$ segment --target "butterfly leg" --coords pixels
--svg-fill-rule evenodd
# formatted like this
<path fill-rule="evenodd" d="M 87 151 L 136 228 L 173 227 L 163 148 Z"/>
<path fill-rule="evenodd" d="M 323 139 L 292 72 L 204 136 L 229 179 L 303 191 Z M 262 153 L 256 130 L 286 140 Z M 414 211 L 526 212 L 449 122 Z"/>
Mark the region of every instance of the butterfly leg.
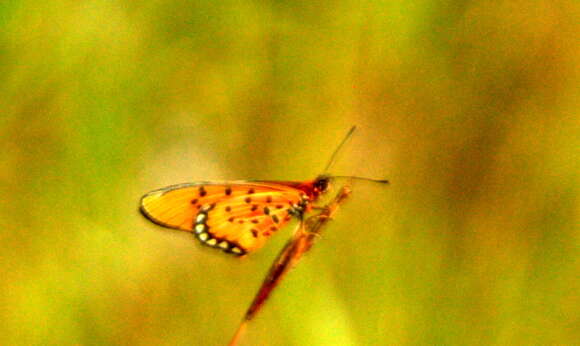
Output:
<path fill-rule="evenodd" d="M 313 205 L 310 207 L 314 210 L 324 210 L 328 209 L 328 206 L 321 206 Z"/>
<path fill-rule="evenodd" d="M 350 194 L 351 192 L 350 187 L 344 185 L 332 202 L 324 206 L 312 206 L 312 209 L 317 210 L 321 210 L 319 214 L 309 217 L 305 222 L 306 226 L 304 231 L 314 234 L 319 235 L 321 226 L 329 221 L 333 220 L 335 214 L 339 208 L 339 207 Z"/>
<path fill-rule="evenodd" d="M 334 214 L 335 214 L 339 204 L 343 202 L 343 198 L 341 198 L 340 201 L 332 203 L 328 205 L 322 206 L 312 206 L 312 209 L 319 211 L 319 213 L 308 218 L 306 222 L 311 222 L 320 221 L 325 222 L 330 221 L 334 219 Z M 342 197 L 341 196 L 340 193 L 338 197 Z M 343 197 L 346 198 L 346 196 Z"/>
<path fill-rule="evenodd" d="M 325 219 L 332 220 L 331 213 L 332 215 L 331 206 L 316 206 L 314 205 L 311 207 L 313 211 L 314 210 L 319 211 L 319 213 L 308 218 L 308 220 L 313 219 Z"/>

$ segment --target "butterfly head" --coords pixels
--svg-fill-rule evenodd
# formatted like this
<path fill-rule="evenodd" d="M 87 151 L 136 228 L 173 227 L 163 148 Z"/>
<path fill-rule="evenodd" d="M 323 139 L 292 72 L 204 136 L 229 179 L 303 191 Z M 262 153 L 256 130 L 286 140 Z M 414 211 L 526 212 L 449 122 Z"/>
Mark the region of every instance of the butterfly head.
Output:
<path fill-rule="evenodd" d="M 325 175 L 320 175 L 322 176 L 317 177 L 314 182 L 313 185 L 313 194 L 317 196 L 323 194 L 328 190 L 330 186 L 330 182 L 331 178 L 330 177 Z"/>

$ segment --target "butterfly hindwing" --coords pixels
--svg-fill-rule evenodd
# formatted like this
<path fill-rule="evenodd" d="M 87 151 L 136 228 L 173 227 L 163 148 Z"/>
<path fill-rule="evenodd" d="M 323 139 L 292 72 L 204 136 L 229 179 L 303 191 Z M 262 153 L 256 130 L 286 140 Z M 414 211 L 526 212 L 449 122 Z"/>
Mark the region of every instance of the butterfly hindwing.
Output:
<path fill-rule="evenodd" d="M 229 184 L 199 183 L 175 185 L 148 193 L 141 200 L 141 211 L 150 220 L 162 226 L 192 232 L 205 244 L 239 255 L 256 250 L 262 246 L 267 238 L 290 221 L 293 206 L 298 205 L 303 197 L 301 191 L 291 187 L 274 183 L 234 182 Z"/>

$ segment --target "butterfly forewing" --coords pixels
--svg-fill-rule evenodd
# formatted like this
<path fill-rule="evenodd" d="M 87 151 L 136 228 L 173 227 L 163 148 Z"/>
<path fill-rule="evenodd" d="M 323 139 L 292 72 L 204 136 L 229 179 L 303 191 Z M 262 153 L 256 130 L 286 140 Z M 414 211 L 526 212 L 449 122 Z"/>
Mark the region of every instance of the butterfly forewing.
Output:
<path fill-rule="evenodd" d="M 205 244 L 239 255 L 254 251 L 262 246 L 267 238 L 290 221 L 292 208 L 300 203 L 303 197 L 302 191 L 284 184 L 236 182 L 225 184 L 189 184 L 175 185 L 148 193 L 141 199 L 141 211 L 150 220 L 162 226 L 192 232 Z"/>

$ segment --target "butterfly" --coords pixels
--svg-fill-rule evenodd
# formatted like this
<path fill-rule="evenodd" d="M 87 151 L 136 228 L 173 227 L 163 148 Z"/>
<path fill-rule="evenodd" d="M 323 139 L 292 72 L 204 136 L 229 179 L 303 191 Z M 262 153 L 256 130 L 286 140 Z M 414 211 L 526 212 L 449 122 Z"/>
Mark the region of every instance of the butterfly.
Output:
<path fill-rule="evenodd" d="M 170 186 L 149 192 L 142 197 L 140 203 L 140 211 L 147 219 L 163 227 L 191 232 L 204 244 L 238 256 L 242 256 L 257 250 L 274 234 L 289 223 L 294 217 L 301 221 L 304 215 L 312 210 L 314 204 L 322 194 L 328 191 L 331 181 L 336 178 L 346 178 L 324 174 L 312 180 L 299 182 L 293 181 L 237 181 L 217 183 L 207 182 L 188 183 Z M 354 126 L 334 153 L 328 166 L 333 162 L 338 151 L 355 130 Z M 347 177 L 385 183 L 386 181 L 355 177 Z"/>
<path fill-rule="evenodd" d="M 225 183 L 191 183 L 170 186 L 147 193 L 141 200 L 140 209 L 143 215 L 151 221 L 164 227 L 192 232 L 202 243 L 236 255 L 243 255 L 261 248 L 266 240 L 289 222 L 294 217 L 300 217 L 311 210 L 313 202 L 327 190 L 330 177 L 320 176 L 314 180 L 302 182 L 266 181 L 241 181 Z"/>

